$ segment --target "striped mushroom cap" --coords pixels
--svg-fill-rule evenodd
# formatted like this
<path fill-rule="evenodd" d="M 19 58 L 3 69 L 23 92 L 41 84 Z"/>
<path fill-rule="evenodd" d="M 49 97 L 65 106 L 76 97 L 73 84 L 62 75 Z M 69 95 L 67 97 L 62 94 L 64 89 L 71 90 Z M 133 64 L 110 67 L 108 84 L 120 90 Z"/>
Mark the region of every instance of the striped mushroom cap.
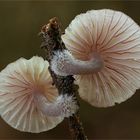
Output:
<path fill-rule="evenodd" d="M 39 102 L 36 99 L 36 95 L 40 94 L 41 96 L 46 97 L 48 103 L 52 103 L 55 102 L 56 98 L 58 97 L 58 93 L 56 89 L 52 84 L 52 80 L 49 73 L 48 68 L 48 62 L 43 60 L 43 58 L 35 56 L 28 60 L 21 58 L 15 62 L 12 63 L 8 65 L 5 69 L 1 71 L 0 76 L 0 113 L 2 118 L 11 126 L 18 130 L 23 131 L 35 133 L 40 133 L 38 132 L 46 131 L 53 128 L 63 120 L 63 116 L 55 116 L 57 117 L 48 116 L 42 112 L 39 106 Z"/>
<path fill-rule="evenodd" d="M 65 33 L 62 37 L 63 41 L 68 49 L 74 57 L 76 59 L 86 61 L 92 60 L 97 53 L 102 59 L 105 65 L 100 70 L 92 73 L 88 73 L 80 74 L 75 76 L 78 84 L 80 85 L 79 93 L 82 99 L 87 101 L 89 103 L 94 106 L 101 107 L 106 107 L 115 105 L 115 103 L 120 103 L 124 101 L 130 97 L 135 93 L 136 89 L 140 88 L 140 27 L 128 16 L 121 12 L 107 9 L 101 10 L 92 10 L 77 16 L 75 18 L 71 23 L 67 29 L 66 27 Z"/>

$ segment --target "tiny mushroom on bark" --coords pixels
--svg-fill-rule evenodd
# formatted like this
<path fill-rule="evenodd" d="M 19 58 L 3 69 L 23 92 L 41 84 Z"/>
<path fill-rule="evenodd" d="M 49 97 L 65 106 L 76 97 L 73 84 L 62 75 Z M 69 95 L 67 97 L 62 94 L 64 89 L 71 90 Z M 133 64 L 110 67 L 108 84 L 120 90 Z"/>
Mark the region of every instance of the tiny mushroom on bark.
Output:
<path fill-rule="evenodd" d="M 94 106 L 101 107 L 106 107 L 115 105 L 115 103 L 120 103 L 124 101 L 130 97 L 135 93 L 136 89 L 140 88 L 140 27 L 128 16 L 121 12 L 107 9 L 100 10 L 92 10 L 77 16 L 74 19 L 66 30 L 64 35 L 62 35 L 62 39 L 66 46 L 68 50 L 62 51 L 64 52 L 57 51 L 53 58 L 52 63 L 52 70 L 57 74 L 62 76 L 71 75 L 75 75 L 76 81 L 79 86 L 79 93 L 81 98 L 89 103 Z"/>
<path fill-rule="evenodd" d="M 0 72 L 0 114 L 3 119 L 11 126 L 18 130 L 23 131 L 35 133 L 40 133 L 38 132 L 46 131 L 53 128 L 62 121 L 64 117 L 71 116 L 77 110 L 77 106 L 74 101 L 72 96 L 63 95 L 59 95 L 57 90 L 52 84 L 52 80 L 48 70 L 49 63 L 39 56 L 35 56 L 28 60 L 21 58 L 14 62 L 8 65 L 5 69 Z"/>

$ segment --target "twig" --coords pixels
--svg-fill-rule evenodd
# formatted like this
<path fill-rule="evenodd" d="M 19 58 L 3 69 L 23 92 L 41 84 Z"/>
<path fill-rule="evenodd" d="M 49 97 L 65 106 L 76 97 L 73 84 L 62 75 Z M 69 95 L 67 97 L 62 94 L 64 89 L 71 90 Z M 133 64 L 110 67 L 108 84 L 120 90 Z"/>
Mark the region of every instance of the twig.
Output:
<path fill-rule="evenodd" d="M 61 39 L 61 36 L 60 23 L 59 23 L 57 18 L 51 18 L 48 24 L 43 26 L 41 32 L 40 31 L 40 35 L 42 39 L 41 49 L 42 47 L 46 52 L 46 58 L 50 64 L 51 66 L 51 63 L 50 63 L 55 51 L 58 50 L 62 50 L 66 49 L 64 44 Z M 54 73 L 49 66 L 49 70 L 53 80 L 53 84 L 55 85 L 59 92 L 59 94 L 68 94 L 74 96 L 77 103 L 79 105 L 78 101 L 76 97 L 76 96 L 78 92 L 78 86 L 74 84 L 74 79 L 72 75 L 68 76 L 59 76 Z M 81 122 L 80 121 L 78 111 L 77 112 L 77 113 L 72 116 L 68 118 L 69 122 L 69 124 L 70 130 L 73 136 L 73 139 L 78 140 L 87 140 L 87 138 L 84 132 L 84 130 Z"/>

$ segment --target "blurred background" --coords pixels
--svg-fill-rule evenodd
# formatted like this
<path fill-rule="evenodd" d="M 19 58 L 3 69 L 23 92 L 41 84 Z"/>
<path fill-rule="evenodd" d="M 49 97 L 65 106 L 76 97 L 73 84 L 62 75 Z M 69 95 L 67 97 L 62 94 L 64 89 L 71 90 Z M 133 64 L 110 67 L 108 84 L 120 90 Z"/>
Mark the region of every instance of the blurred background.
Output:
<path fill-rule="evenodd" d="M 16 1 L 0 1 L 0 71 L 8 64 L 16 60 L 21 57 L 29 58 L 34 55 L 45 56 L 44 52 L 39 48 L 41 41 L 42 40 L 38 37 L 38 33 L 43 25 L 47 23 L 49 19 L 55 16 L 59 18 L 62 24 L 62 31 L 68 26 L 71 21 L 76 15 L 91 9 L 98 9 L 107 8 L 112 9 L 119 10 L 125 13 L 131 17 L 140 25 L 140 1 L 41 1 L 37 1 L 24 1 L 20 2 Z M 140 139 L 140 89 L 134 96 L 125 102 L 121 104 L 114 107 L 106 108 L 96 108 L 91 106 L 87 103 L 81 100 L 80 101 L 81 106 L 80 110 L 80 114 L 86 134 L 89 139 Z M 0 118 L 0 139 L 44 139 L 49 140 L 54 139 L 58 139 L 62 140 L 71 139 L 68 126 L 67 120 L 64 121 L 55 128 L 49 131 L 38 134 L 24 133 L 16 130 L 12 128 L 8 125 Z"/>

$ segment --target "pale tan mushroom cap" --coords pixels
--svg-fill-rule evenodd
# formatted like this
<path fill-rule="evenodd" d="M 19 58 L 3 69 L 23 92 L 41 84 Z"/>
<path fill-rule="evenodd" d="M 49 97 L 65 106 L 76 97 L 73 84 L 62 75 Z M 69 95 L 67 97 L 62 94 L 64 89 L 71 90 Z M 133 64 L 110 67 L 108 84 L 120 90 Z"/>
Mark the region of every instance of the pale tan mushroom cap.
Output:
<path fill-rule="evenodd" d="M 103 107 L 112 106 L 116 103 L 120 103 L 124 101 L 130 97 L 135 93 L 136 89 L 140 88 L 140 27 L 129 17 L 123 13 L 118 11 L 104 9 L 102 10 L 91 10 L 86 13 L 78 15 L 71 23 L 65 31 L 65 33 L 62 38 L 68 50 L 72 53 L 75 58 L 82 60 L 89 60 L 93 54 L 99 53 L 102 58 L 104 62 L 104 68 L 100 71 L 93 74 L 87 75 L 81 75 L 75 76 L 80 87 L 79 91 L 80 97 L 88 102 L 92 105 L 99 107 Z"/>
<path fill-rule="evenodd" d="M 43 58 L 35 56 L 36 57 L 33 57 L 29 60 L 22 58 L 8 65 L 5 69 L 1 71 L 0 76 L 0 113 L 2 118 L 11 126 L 18 130 L 23 131 L 37 133 L 44 131 L 46 131 L 53 128 L 63 120 L 63 117 L 53 117 L 45 116 L 41 111 L 38 106 L 38 104 L 35 99 L 35 97 L 36 93 L 41 94 L 45 96 L 49 103 L 54 102 L 57 97 L 58 97 L 58 93 L 55 87 L 52 86 L 52 80 L 49 73 L 48 68 L 48 62 L 43 60 Z"/>

